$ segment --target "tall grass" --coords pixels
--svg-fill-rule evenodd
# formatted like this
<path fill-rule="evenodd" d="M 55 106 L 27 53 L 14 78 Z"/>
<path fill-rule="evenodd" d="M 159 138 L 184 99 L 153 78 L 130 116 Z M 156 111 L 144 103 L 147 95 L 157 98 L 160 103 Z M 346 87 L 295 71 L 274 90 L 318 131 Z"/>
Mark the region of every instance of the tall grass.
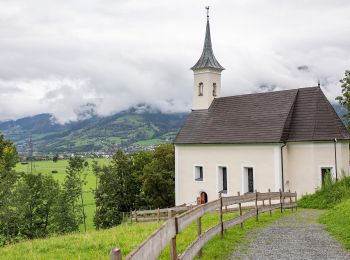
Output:
<path fill-rule="evenodd" d="M 330 174 L 327 174 L 325 178 L 324 185 L 318 190 L 314 194 L 308 195 L 303 196 L 298 202 L 298 206 L 305 208 L 328 209 L 332 208 L 336 205 L 346 199 L 350 198 L 350 176 L 343 175 L 340 180 L 336 181 L 332 179 Z"/>

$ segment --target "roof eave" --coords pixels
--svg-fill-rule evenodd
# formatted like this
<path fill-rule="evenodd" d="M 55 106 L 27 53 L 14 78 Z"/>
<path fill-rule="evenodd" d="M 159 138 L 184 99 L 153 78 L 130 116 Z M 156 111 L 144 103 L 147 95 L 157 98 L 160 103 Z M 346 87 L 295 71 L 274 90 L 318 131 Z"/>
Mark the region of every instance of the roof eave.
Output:
<path fill-rule="evenodd" d="M 209 69 L 214 70 L 220 72 L 226 69 L 223 67 L 215 67 L 207 66 L 201 67 L 194 65 L 196 66 L 191 67 L 190 69 L 193 71 L 204 69 Z"/>

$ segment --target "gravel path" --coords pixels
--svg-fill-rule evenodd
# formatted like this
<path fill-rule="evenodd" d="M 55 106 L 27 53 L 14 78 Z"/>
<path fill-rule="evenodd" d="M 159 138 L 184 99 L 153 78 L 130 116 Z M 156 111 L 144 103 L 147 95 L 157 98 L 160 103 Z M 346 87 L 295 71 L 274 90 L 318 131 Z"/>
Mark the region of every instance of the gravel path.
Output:
<path fill-rule="evenodd" d="M 295 214 L 291 214 L 286 217 L 280 219 L 264 228 L 248 233 L 247 238 L 248 242 L 240 246 L 232 254 L 230 259 L 264 259 L 268 260 L 293 259 L 333 259 L 335 260 L 350 259 L 350 253 L 345 252 L 341 247 L 339 243 L 334 240 L 324 229 L 322 224 L 316 223 L 323 211 L 315 210 L 300 210 Z"/>

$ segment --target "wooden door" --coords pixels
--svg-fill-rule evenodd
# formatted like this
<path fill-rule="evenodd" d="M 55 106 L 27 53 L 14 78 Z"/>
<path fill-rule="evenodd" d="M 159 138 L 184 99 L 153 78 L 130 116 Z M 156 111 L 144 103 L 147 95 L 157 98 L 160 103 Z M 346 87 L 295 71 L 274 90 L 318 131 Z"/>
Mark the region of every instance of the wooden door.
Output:
<path fill-rule="evenodd" d="M 208 201 L 207 194 L 205 192 L 201 192 L 200 195 L 200 204 L 208 203 L 206 202 Z"/>

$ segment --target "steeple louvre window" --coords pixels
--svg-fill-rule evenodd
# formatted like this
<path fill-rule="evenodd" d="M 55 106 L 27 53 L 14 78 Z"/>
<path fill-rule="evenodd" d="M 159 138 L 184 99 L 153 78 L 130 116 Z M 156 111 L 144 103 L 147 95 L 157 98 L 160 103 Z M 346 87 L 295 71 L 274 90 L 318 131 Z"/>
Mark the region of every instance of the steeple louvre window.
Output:
<path fill-rule="evenodd" d="M 213 83 L 213 89 L 212 93 L 215 98 L 217 95 L 217 88 L 216 83 Z"/>
<path fill-rule="evenodd" d="M 198 94 L 199 96 L 203 96 L 203 83 L 201 83 L 203 82 L 199 83 L 198 90 Z"/>

